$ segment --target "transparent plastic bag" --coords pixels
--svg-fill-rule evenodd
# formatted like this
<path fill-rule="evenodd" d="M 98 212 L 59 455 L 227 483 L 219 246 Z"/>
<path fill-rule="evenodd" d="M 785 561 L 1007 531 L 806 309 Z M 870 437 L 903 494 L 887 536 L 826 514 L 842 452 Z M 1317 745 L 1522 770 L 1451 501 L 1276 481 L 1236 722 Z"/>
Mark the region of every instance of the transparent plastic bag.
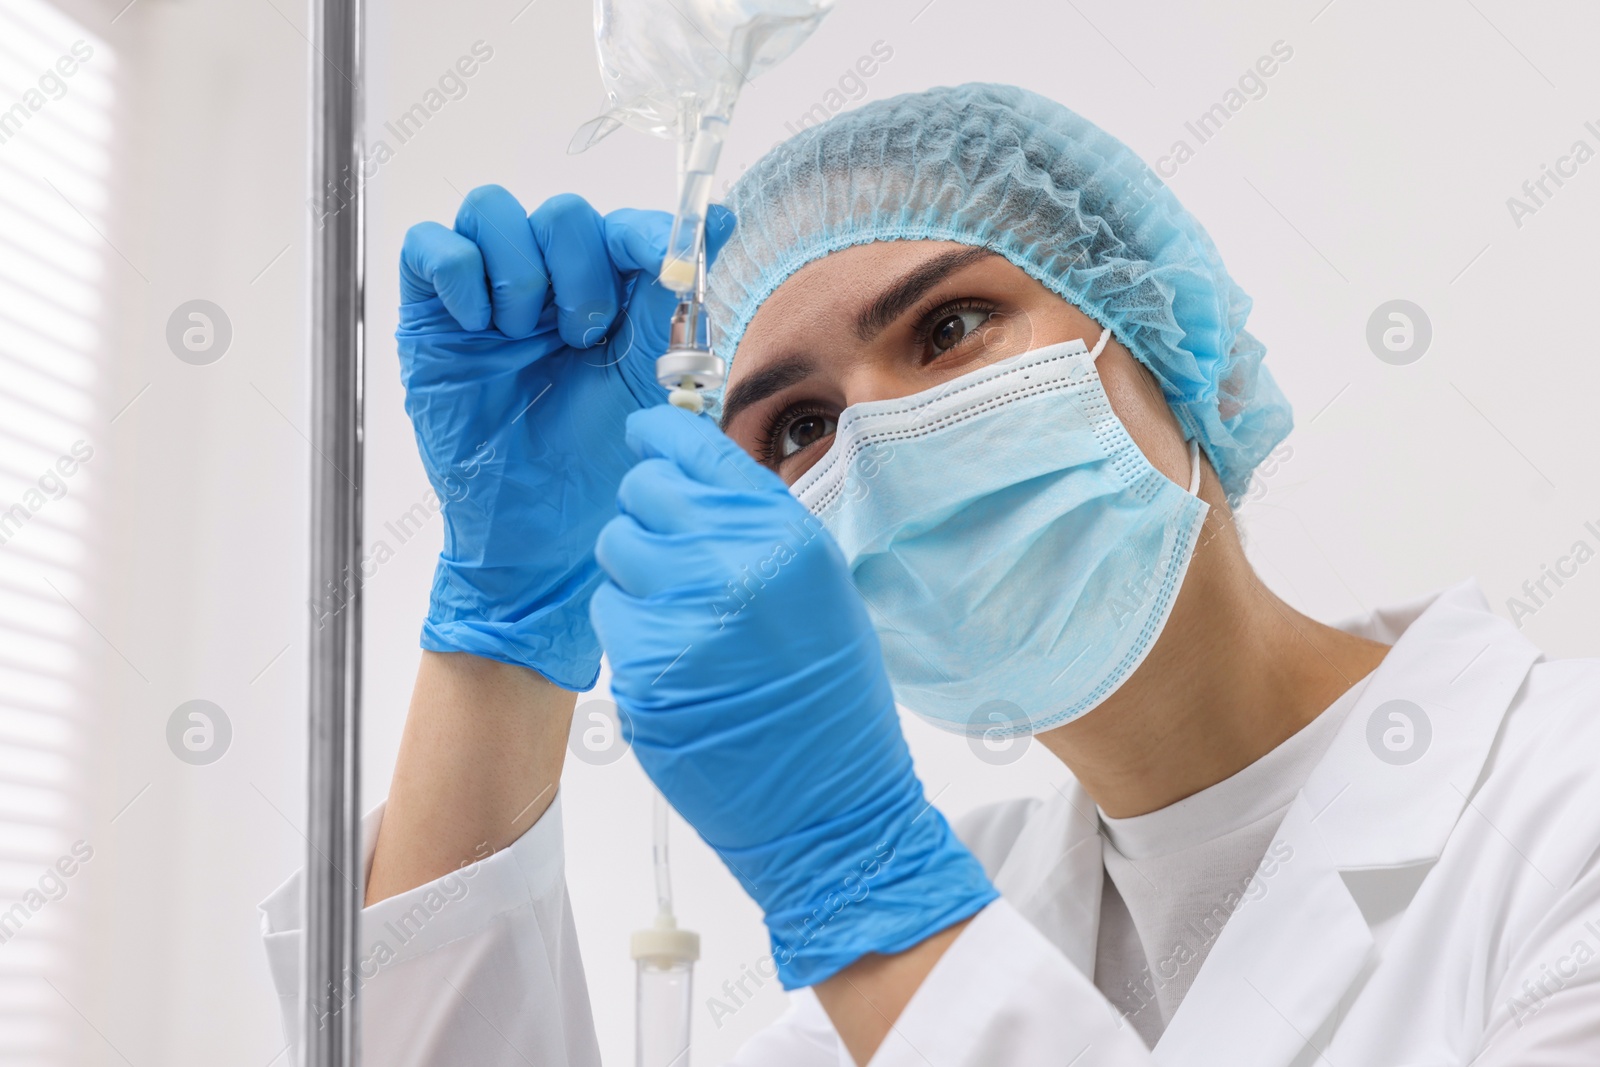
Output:
<path fill-rule="evenodd" d="M 742 85 L 787 57 L 806 39 L 833 5 L 835 0 L 595 0 L 595 33 L 601 76 L 608 101 L 608 110 L 579 129 L 568 150 L 582 151 L 624 124 L 648 133 L 685 142 L 692 139 L 700 115 L 711 115 L 727 122 Z"/>

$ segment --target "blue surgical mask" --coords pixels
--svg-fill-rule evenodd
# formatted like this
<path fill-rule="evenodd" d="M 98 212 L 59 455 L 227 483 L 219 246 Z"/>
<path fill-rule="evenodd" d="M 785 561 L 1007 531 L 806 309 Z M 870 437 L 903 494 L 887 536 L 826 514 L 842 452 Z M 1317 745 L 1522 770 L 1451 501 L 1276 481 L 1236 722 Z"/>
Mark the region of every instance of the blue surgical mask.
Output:
<path fill-rule="evenodd" d="M 1081 339 L 1031 350 L 908 397 L 852 405 L 842 413 L 830 451 L 791 488 L 837 539 L 879 634 L 896 700 L 932 723 L 955 732 L 997 738 L 1038 732 L 1073 720 L 1100 704 L 1140 666 L 1165 624 L 1198 539 L 1208 505 L 1198 498 L 1198 450 L 1190 443 L 1192 482 L 1187 492 L 1151 465 L 1113 412 L 1094 364 L 1110 335 L 1107 330 L 1091 352 Z"/>

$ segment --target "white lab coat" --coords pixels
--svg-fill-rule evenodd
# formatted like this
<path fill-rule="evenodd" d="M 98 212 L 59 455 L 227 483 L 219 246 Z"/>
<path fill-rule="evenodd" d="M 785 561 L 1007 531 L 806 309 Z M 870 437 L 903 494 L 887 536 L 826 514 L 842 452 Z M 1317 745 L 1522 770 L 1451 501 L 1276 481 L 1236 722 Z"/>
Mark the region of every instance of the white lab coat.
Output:
<path fill-rule="evenodd" d="M 1159 1043 L 1151 1052 L 1091 984 L 1103 874 L 1095 805 L 1075 783 L 1050 801 L 1013 801 L 981 810 L 957 826 L 1004 894 L 963 930 L 898 1020 L 872 1067 L 1097 1067 L 1158 1064 L 1242 1067 L 1512 1067 L 1595 1067 L 1600 1055 L 1600 661 L 1547 661 L 1467 583 L 1422 602 L 1379 613 L 1345 628 L 1395 644 L 1284 819 L 1270 854 L 1289 858 L 1262 870 L 1259 889 L 1231 915 Z M 389 1067 L 470 1063 L 480 1067 L 589 1067 L 599 1060 L 564 879 L 559 802 L 515 844 L 465 871 L 367 909 L 362 956 L 375 975 L 363 985 L 364 1039 L 369 1062 Z M 733 1062 L 740 1067 L 848 1067 L 851 1063 L 813 995 L 803 991 L 785 1016 L 746 1046 Z M 290 1034 L 298 1019 L 299 876 L 263 903 L 266 946 Z M 1405 727 L 1378 708 L 1399 699 L 1421 708 L 1432 730 L 1417 760 L 1399 765 L 1378 757 L 1383 729 Z M 381 811 L 367 825 L 369 851 Z"/>

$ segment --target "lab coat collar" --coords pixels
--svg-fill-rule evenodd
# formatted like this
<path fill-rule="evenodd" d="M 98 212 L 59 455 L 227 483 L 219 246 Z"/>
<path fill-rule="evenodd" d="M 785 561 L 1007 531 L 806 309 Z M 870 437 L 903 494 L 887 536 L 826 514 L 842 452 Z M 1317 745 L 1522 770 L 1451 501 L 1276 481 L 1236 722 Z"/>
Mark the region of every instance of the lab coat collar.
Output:
<path fill-rule="evenodd" d="M 1373 932 L 1342 874 L 1353 871 L 1412 867 L 1437 860 L 1481 773 L 1508 706 L 1540 653 L 1508 623 L 1493 615 L 1475 582 L 1465 582 L 1425 601 L 1375 614 L 1343 628 L 1394 644 L 1287 814 L 1268 855 L 1292 854 L 1261 881 L 1264 891 L 1235 910 L 1154 1052 L 1163 1064 L 1227 1063 L 1234 1067 L 1282 1067 L 1324 1041 L 1336 1009 L 1357 979 L 1378 961 Z"/>
<path fill-rule="evenodd" d="M 1103 883 L 1102 843 L 1095 804 L 1075 779 L 1069 779 L 1027 822 L 993 879 L 997 889 L 1084 974 L 1093 975 Z"/>
<path fill-rule="evenodd" d="M 1507 708 L 1539 654 L 1510 624 L 1494 616 L 1475 582 L 1466 582 L 1429 597 L 1339 624 L 1341 629 L 1393 645 L 1286 815 L 1268 855 L 1290 857 L 1259 876 L 1262 889 L 1234 911 L 1154 1052 L 1164 1064 L 1227 1063 L 1232 1067 L 1286 1067 L 1311 1044 L 1321 1046 L 1339 1002 L 1378 958 L 1372 930 L 1343 875 L 1350 871 L 1413 868 L 1437 860 L 1485 765 Z M 1102 844 L 1094 801 L 1071 779 L 1028 821 L 994 879 L 1001 892 L 1086 975 L 1093 976 L 1103 880 Z"/>
<path fill-rule="evenodd" d="M 1435 861 L 1473 791 L 1510 704 L 1540 652 L 1508 622 L 1493 614 L 1476 581 L 1466 581 L 1422 602 L 1382 611 L 1344 628 L 1394 645 L 1302 792 L 1315 814 L 1315 826 L 1335 865 L 1342 870 L 1393 868 Z M 1394 744 L 1411 743 L 1408 751 L 1396 752 L 1385 746 L 1386 733 Z"/>

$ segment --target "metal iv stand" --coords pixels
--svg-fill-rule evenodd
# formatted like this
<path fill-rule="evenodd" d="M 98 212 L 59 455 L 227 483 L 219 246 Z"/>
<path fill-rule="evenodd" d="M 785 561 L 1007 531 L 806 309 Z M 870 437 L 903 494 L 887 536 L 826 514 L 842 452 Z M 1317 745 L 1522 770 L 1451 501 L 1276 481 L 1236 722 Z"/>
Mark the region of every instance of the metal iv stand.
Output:
<path fill-rule="evenodd" d="M 333 593 L 338 610 L 313 614 L 309 644 L 309 749 L 302 988 L 302 1067 L 356 1067 L 360 1059 L 356 968 L 358 925 L 364 890 L 360 845 L 359 779 L 361 610 L 363 376 L 362 15 L 362 0 L 313 0 L 313 48 L 312 177 L 317 216 L 311 237 L 312 500 L 311 505 L 311 605 L 321 604 Z"/>

